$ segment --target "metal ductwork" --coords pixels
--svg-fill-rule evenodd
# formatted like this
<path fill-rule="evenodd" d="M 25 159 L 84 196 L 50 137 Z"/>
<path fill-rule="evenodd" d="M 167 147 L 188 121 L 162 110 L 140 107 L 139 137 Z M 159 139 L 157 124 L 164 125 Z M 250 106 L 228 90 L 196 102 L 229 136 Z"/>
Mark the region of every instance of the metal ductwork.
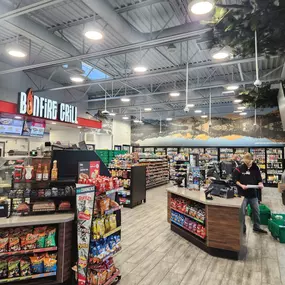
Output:
<path fill-rule="evenodd" d="M 60 38 L 34 22 L 28 18 L 24 16 L 17 16 L 19 17 L 11 18 L 5 21 L 1 21 L 1 26 L 9 30 L 22 35 L 43 46 L 47 46 L 53 49 L 55 48 L 60 51 L 63 51 L 69 55 L 75 56 L 79 54 L 79 53 L 71 44 Z M 2 3 L 5 1 L 0 1 L 0 6 L 1 14 L 8 13 L 13 11 L 13 7 L 6 5 L 8 4 Z"/>
<path fill-rule="evenodd" d="M 118 33 L 128 41 L 131 43 L 135 43 L 142 42 L 153 39 L 160 38 L 168 37 L 174 35 L 185 33 L 193 32 L 193 36 L 197 35 L 201 35 L 209 30 L 209 28 L 196 22 L 192 23 L 188 23 L 183 25 L 165 29 L 162 31 L 153 32 L 152 34 L 148 33 L 142 33 L 138 31 L 133 27 L 120 15 L 116 13 L 111 5 L 108 0 L 81 0 L 88 6 L 106 22 Z"/>

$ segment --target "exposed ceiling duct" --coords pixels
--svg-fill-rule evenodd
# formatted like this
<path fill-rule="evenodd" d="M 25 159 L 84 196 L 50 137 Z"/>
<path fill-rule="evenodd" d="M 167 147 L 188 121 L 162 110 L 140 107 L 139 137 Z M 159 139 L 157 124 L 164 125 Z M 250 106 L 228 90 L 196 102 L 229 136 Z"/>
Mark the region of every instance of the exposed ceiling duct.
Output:
<path fill-rule="evenodd" d="M 143 42 L 148 40 L 167 37 L 183 33 L 196 32 L 196 35 L 201 35 L 205 32 L 209 30 L 205 25 L 202 25 L 197 22 L 184 24 L 184 25 L 168 28 L 167 28 L 162 31 L 153 32 L 152 34 L 148 33 L 142 33 L 138 31 L 133 27 L 120 15 L 115 12 L 113 8 L 110 4 L 108 0 L 82 0 L 85 4 L 89 6 L 93 11 L 103 18 L 105 22 L 124 38 L 131 43 Z"/>
<path fill-rule="evenodd" d="M 80 53 L 69 43 L 50 32 L 43 27 L 37 24 L 31 20 L 24 16 L 19 16 L 14 18 L 10 18 L 5 21 L 1 21 L 1 26 L 9 30 L 22 35 L 31 40 L 43 46 L 47 46 L 52 49 L 56 49 L 60 51 L 63 51 L 69 55 L 75 56 Z M 13 7 L 9 6 L 2 1 L 0 1 L 0 10 L 2 14 L 7 13 L 13 11 Z"/>

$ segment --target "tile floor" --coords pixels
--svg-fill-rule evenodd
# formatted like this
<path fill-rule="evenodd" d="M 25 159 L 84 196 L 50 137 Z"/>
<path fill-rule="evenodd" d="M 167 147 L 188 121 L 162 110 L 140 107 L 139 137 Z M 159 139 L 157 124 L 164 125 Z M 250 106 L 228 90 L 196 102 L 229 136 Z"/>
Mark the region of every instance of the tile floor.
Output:
<path fill-rule="evenodd" d="M 132 209 L 122 209 L 122 243 L 123 249 L 115 258 L 116 264 L 121 270 L 122 278 L 119 285 L 170 285 L 254 285 L 258 284 L 275 285 L 285 285 L 285 244 L 281 244 L 273 239 L 270 234 L 266 235 L 259 235 L 252 232 L 249 226 L 246 238 L 248 253 L 246 259 L 242 261 L 234 261 L 213 257 L 205 253 L 181 237 L 170 231 L 170 226 L 166 220 L 167 203 L 165 186 L 147 190 L 147 203 Z M 263 193 L 263 202 L 276 212 L 285 213 L 285 206 L 282 205 L 281 196 L 275 188 L 266 188 Z"/>

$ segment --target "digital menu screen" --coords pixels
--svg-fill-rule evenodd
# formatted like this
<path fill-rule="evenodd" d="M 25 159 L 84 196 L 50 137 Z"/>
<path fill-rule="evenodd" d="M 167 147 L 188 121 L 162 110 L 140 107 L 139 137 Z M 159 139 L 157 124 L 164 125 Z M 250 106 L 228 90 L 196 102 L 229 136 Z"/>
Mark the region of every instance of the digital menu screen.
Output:
<path fill-rule="evenodd" d="M 25 121 L 23 126 L 23 130 L 22 134 L 23 136 L 38 137 L 43 137 L 44 135 L 45 127 L 45 123 L 38 122 L 26 121 Z"/>
<path fill-rule="evenodd" d="M 16 120 L 11 118 L 7 118 L 1 117 L 0 120 L 0 134 L 18 135 L 21 135 L 23 126 L 23 120 Z"/>

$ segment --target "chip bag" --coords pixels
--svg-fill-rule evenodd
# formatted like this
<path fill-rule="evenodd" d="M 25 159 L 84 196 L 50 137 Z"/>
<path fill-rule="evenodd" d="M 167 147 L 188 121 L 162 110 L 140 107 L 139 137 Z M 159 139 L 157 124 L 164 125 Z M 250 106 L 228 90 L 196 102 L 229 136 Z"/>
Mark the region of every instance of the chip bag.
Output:
<path fill-rule="evenodd" d="M 55 247 L 56 245 L 55 234 L 56 236 L 56 228 L 48 228 L 45 242 L 45 246 L 48 247 Z"/>
<path fill-rule="evenodd" d="M 8 265 L 7 260 L 3 259 L 0 259 L 0 278 L 7 278 L 8 276 Z"/>
<path fill-rule="evenodd" d="M 111 214 L 109 217 L 110 230 L 113 230 L 117 228 L 117 225 L 116 214 Z"/>
<path fill-rule="evenodd" d="M 29 259 L 24 257 L 20 260 L 20 272 L 21 276 L 30 276 L 31 274 L 31 264 Z"/>
<path fill-rule="evenodd" d="M 8 237 L 4 238 L 1 238 L 0 241 L 0 252 L 7 252 L 8 250 Z"/>
<path fill-rule="evenodd" d="M 10 278 L 19 277 L 20 275 L 20 270 L 19 268 L 20 260 L 16 258 L 10 258 L 8 261 L 8 278 Z"/>
<path fill-rule="evenodd" d="M 30 257 L 32 273 L 35 274 L 39 274 L 44 272 L 44 270 L 43 257 L 39 256 L 32 256 Z"/>
<path fill-rule="evenodd" d="M 44 260 L 44 271 L 45 273 L 52 272 L 56 272 L 57 268 L 57 260 L 49 257 L 45 257 Z"/>

